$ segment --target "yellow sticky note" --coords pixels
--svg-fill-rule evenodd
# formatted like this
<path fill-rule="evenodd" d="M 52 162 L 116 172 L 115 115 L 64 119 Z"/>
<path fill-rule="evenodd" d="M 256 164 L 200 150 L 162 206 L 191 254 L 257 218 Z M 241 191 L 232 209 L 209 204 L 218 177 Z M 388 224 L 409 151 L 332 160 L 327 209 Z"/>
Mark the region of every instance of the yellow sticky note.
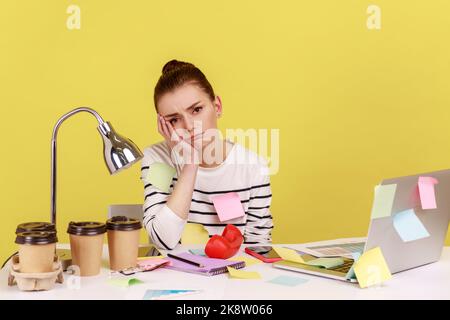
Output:
<path fill-rule="evenodd" d="M 138 257 L 137 259 L 138 261 L 142 260 L 155 259 L 161 259 L 166 257 L 162 255 L 158 256 L 154 256 L 142 257 Z"/>
<path fill-rule="evenodd" d="M 257 272 L 252 272 L 240 270 L 237 270 L 231 267 L 227 267 L 229 274 L 231 278 L 240 279 L 261 279 L 261 277 L 259 273 Z"/>
<path fill-rule="evenodd" d="M 201 224 L 187 223 L 185 226 L 184 230 L 181 237 L 181 241 L 182 245 L 186 245 L 205 244 L 208 242 L 209 238 L 209 234 Z"/>
<path fill-rule="evenodd" d="M 354 267 L 354 271 L 360 286 L 362 288 L 368 287 L 389 280 L 392 276 L 380 248 L 376 247 L 366 252 L 355 262 Z"/>
<path fill-rule="evenodd" d="M 237 256 L 227 259 L 230 261 L 244 261 L 246 267 L 256 264 L 263 263 L 259 260 L 254 258 L 242 256 Z"/>
<path fill-rule="evenodd" d="M 170 186 L 172 182 L 172 179 L 176 173 L 176 169 L 164 163 L 157 162 L 150 165 L 148 171 L 147 175 L 144 180 L 145 183 L 151 183 L 155 187 L 165 192 L 169 192 Z"/>
<path fill-rule="evenodd" d="M 306 263 L 300 255 L 294 250 L 286 248 L 278 247 L 273 247 L 273 248 L 280 257 L 284 260 L 300 263 L 304 264 Z"/>

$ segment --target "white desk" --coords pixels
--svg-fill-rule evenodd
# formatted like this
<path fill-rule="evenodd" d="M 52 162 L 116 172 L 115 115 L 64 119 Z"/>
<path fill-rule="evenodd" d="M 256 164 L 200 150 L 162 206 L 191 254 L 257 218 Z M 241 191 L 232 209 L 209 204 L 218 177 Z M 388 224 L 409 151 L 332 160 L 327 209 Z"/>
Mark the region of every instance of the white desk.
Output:
<path fill-rule="evenodd" d="M 247 267 L 246 270 L 259 272 L 263 280 L 242 280 L 230 279 L 228 274 L 223 274 L 211 277 L 165 269 L 159 269 L 130 276 L 145 281 L 145 283 L 123 288 L 112 286 L 106 282 L 110 277 L 107 247 L 104 247 L 104 266 L 100 275 L 91 277 L 80 277 L 80 289 L 69 289 L 70 275 L 64 274 L 65 280 L 64 284 L 56 284 L 54 289 L 49 291 L 33 292 L 22 292 L 16 286 L 8 287 L 7 280 L 9 264 L 0 271 L 0 299 L 140 299 L 144 296 L 146 289 L 202 289 L 201 293 L 180 296 L 176 298 L 186 300 L 197 299 L 201 300 L 208 299 L 216 300 L 243 299 L 253 300 L 264 299 L 270 300 L 285 299 L 344 299 L 348 300 L 359 299 L 450 299 L 450 247 L 445 247 L 440 261 L 435 263 L 393 275 L 392 279 L 377 287 L 360 289 L 358 284 L 348 283 L 274 268 L 269 264 L 263 263 Z M 309 281 L 294 287 L 289 287 L 270 283 L 266 281 L 280 275 L 286 275 L 299 277 Z M 186 246 L 175 249 L 174 253 L 201 246 Z M 295 244 L 285 246 L 296 248 Z M 68 245 L 61 245 L 63 249 Z"/>

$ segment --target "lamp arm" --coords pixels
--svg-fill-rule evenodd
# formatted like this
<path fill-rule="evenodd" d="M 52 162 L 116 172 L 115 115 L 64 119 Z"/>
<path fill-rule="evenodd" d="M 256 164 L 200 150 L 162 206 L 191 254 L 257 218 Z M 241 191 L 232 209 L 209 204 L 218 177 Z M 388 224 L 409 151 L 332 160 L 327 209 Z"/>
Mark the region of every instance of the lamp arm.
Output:
<path fill-rule="evenodd" d="M 68 118 L 77 113 L 82 112 L 87 112 L 91 114 L 96 117 L 101 127 L 105 122 L 99 114 L 94 110 L 90 108 L 86 107 L 79 107 L 81 108 L 76 108 L 60 117 L 56 123 L 53 129 L 51 144 L 51 222 L 56 225 L 56 175 L 57 171 L 56 164 L 56 154 L 57 136 L 58 130 L 62 123 Z"/>

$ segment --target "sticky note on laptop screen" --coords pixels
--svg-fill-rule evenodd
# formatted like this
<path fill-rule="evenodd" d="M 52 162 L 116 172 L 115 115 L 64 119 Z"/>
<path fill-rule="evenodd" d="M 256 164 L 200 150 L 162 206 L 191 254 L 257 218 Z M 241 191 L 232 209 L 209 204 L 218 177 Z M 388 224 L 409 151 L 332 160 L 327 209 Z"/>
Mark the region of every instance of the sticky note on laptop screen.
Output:
<path fill-rule="evenodd" d="M 422 209 L 434 209 L 438 206 L 436 206 L 435 191 L 435 184 L 438 184 L 438 180 L 436 178 L 430 177 L 424 177 L 420 176 L 418 180 L 418 185 L 420 198 Z"/>
<path fill-rule="evenodd" d="M 388 185 L 379 185 L 375 186 L 374 194 L 374 198 L 371 215 L 371 219 L 375 219 L 380 218 L 391 216 L 391 213 L 397 185 L 395 184 L 390 184 Z"/>
<path fill-rule="evenodd" d="M 409 209 L 395 214 L 393 220 L 393 224 L 395 229 L 401 238 L 404 242 L 408 242 L 425 238 L 431 236 L 415 213 L 413 209 Z"/>
<path fill-rule="evenodd" d="M 217 213 L 220 221 L 225 221 L 244 216 L 245 214 L 243 207 L 238 194 L 236 192 L 226 193 L 226 194 L 211 196 L 211 200 L 213 203 Z"/>
<path fill-rule="evenodd" d="M 157 162 L 150 165 L 148 170 L 147 175 L 144 180 L 145 183 L 151 183 L 155 187 L 161 191 L 168 192 L 171 184 L 172 183 L 172 179 L 176 173 L 175 168 L 164 163 Z"/>

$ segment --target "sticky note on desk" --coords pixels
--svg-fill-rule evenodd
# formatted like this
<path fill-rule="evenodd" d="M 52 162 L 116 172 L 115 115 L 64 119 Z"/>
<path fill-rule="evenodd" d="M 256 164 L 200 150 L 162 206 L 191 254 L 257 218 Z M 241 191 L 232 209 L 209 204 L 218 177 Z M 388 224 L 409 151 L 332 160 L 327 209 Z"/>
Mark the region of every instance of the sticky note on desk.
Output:
<path fill-rule="evenodd" d="M 354 271 L 356 275 L 358 281 L 361 288 L 363 288 L 378 284 L 390 279 L 392 276 L 380 248 L 377 247 L 363 253 L 359 259 L 355 262 L 354 267 Z"/>
<path fill-rule="evenodd" d="M 227 267 L 229 274 L 231 278 L 240 279 L 261 279 L 261 277 L 259 273 L 257 272 L 251 272 L 242 270 L 238 270 L 231 267 Z"/>
<path fill-rule="evenodd" d="M 292 287 L 308 282 L 308 281 L 309 280 L 296 277 L 284 276 L 279 276 L 275 278 L 268 281 L 266 281 L 270 283 L 277 284 Z"/>
<path fill-rule="evenodd" d="M 278 255 L 284 260 L 305 264 L 306 263 L 300 255 L 294 250 L 286 248 L 278 247 L 273 247 L 273 248 Z"/>
<path fill-rule="evenodd" d="M 401 238 L 405 242 L 407 242 L 429 237 L 430 235 L 420 220 L 416 215 L 413 209 L 410 209 L 403 211 L 396 214 L 393 219 L 393 223 L 394 227 Z"/>
<path fill-rule="evenodd" d="M 133 285 L 144 283 L 144 282 L 138 279 L 134 278 L 112 278 L 107 281 L 108 283 L 109 284 L 120 287 L 127 287 Z"/>
<path fill-rule="evenodd" d="M 233 257 L 226 260 L 231 261 L 243 261 L 245 262 L 245 266 L 248 267 L 252 265 L 261 263 L 263 262 L 259 260 L 254 258 L 242 256 L 235 256 L 237 257 Z"/>
<path fill-rule="evenodd" d="M 421 202 L 422 209 L 434 209 L 437 207 L 436 205 L 434 185 L 438 184 L 438 180 L 436 178 L 430 177 L 419 177 L 418 182 L 419 193 Z"/>
<path fill-rule="evenodd" d="M 239 195 L 235 192 L 231 192 L 225 194 L 214 196 L 210 198 L 213 203 L 219 218 L 221 222 L 225 221 L 244 216 L 245 214 Z"/>
<path fill-rule="evenodd" d="M 171 166 L 164 163 L 157 162 L 150 165 L 148 170 L 147 175 L 144 180 L 145 183 L 151 183 L 155 187 L 161 191 L 168 192 L 173 178 L 176 173 L 176 169 Z"/>
<path fill-rule="evenodd" d="M 313 266 L 323 267 L 327 269 L 339 266 L 344 264 L 344 262 L 343 258 L 317 258 L 319 259 L 315 259 L 307 261 L 306 264 Z"/>
<path fill-rule="evenodd" d="M 397 184 L 390 184 L 388 185 L 379 185 L 375 186 L 374 193 L 374 200 L 371 215 L 371 219 L 375 219 L 380 218 L 391 216 L 392 207 L 395 196 Z"/>
<path fill-rule="evenodd" d="M 181 238 L 181 244 L 184 245 L 188 245 L 205 244 L 208 242 L 209 238 L 209 234 L 207 230 L 200 224 L 191 223 L 187 223 L 184 228 Z"/>

